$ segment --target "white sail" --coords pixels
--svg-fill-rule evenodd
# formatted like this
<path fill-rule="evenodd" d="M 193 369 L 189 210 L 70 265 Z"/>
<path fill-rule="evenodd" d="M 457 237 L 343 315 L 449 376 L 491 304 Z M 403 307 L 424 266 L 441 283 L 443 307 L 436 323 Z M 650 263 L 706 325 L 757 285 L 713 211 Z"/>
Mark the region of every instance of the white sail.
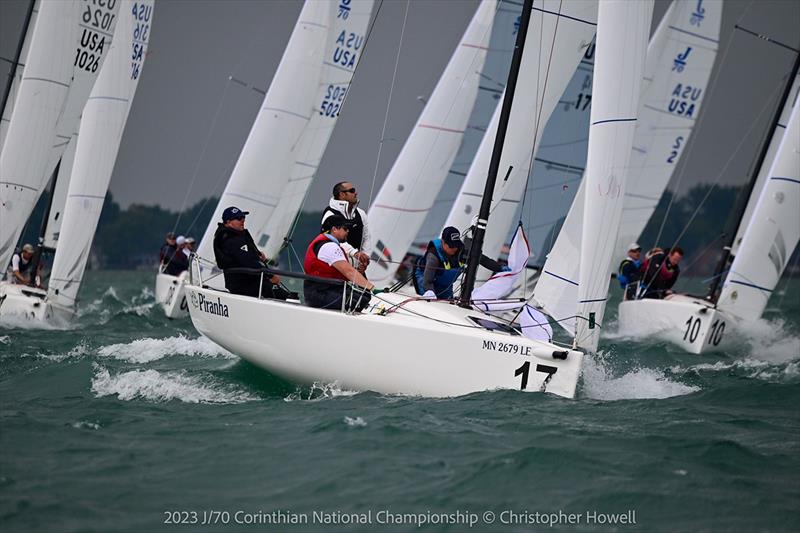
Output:
<path fill-rule="evenodd" d="M 24 75 L 18 91 L 0 159 L 0 217 L 4 221 L 0 226 L 0 264 L 7 264 L 24 225 L 75 129 L 77 121 L 108 49 L 117 16 L 118 2 L 87 3 L 76 0 L 42 2 L 26 60 Z"/>
<path fill-rule="evenodd" d="M 280 192 L 286 182 L 294 160 L 298 142 L 312 115 L 323 56 L 331 23 L 331 15 L 334 4 L 329 2 L 306 1 L 274 77 L 233 171 L 197 250 L 199 256 L 213 261 L 213 236 L 224 209 L 232 205 L 249 212 L 248 225 L 252 228 L 261 227 L 272 214 L 280 199 Z"/>
<path fill-rule="evenodd" d="M 517 86 L 519 97 L 515 98 L 509 121 L 507 137 L 499 167 L 499 173 L 483 247 L 484 255 L 497 258 L 512 225 L 527 184 L 533 157 L 540 143 L 545 126 L 566 88 L 587 48 L 592 43 L 597 23 L 597 3 L 578 0 L 546 0 L 535 1 Z M 479 206 L 490 161 L 497 124 L 496 116 L 486 134 L 446 223 L 463 230 L 468 227 Z"/>
<path fill-rule="evenodd" d="M 760 317 L 790 258 L 800 239 L 800 106 L 795 105 L 782 139 L 768 174 L 768 178 L 760 194 L 739 248 L 726 279 L 717 305 L 718 309 L 745 320 L 754 320 Z"/>
<path fill-rule="evenodd" d="M 609 285 L 609 272 L 621 216 L 628 168 L 636 123 L 641 84 L 653 7 L 653 1 L 607 0 L 599 4 L 598 25 L 594 83 L 585 189 L 583 225 L 581 243 L 576 332 L 576 345 L 593 352 L 598 344 Z"/>
<path fill-rule="evenodd" d="M 440 236 L 452 206 L 496 110 L 502 101 L 504 89 L 514 48 L 519 25 L 522 5 L 515 0 L 499 0 L 494 18 L 490 41 L 481 75 L 478 92 L 461 144 L 447 176 L 435 201 L 413 243 L 410 253 L 423 253 L 430 241 Z"/>
<path fill-rule="evenodd" d="M 7 97 L 5 106 L 2 110 L 2 117 L 0 120 L 0 150 L 1 152 L 5 140 L 16 98 L 24 73 L 25 65 L 37 18 L 41 0 L 35 0 L 31 7 L 31 12 L 27 27 L 23 29 L 25 35 L 21 37 L 23 42 L 18 61 L 13 73 L 9 74 L 13 76 Z"/>
<path fill-rule="evenodd" d="M 56 178 L 55 189 L 52 193 L 50 204 L 50 210 L 44 236 L 44 246 L 52 249 L 56 248 L 63 219 L 64 208 L 65 208 L 77 143 L 78 137 L 77 130 L 73 135 L 61 159 Z"/>
<path fill-rule="evenodd" d="M 488 48 L 496 5 L 496 0 L 483 0 L 477 10 L 398 157 L 370 207 L 368 215 L 370 232 L 375 247 L 366 276 L 377 285 L 384 285 L 391 282 L 402 258 L 409 248 L 423 223 L 451 167 L 461 142 L 478 90 L 480 75 Z"/>
<path fill-rule="evenodd" d="M 276 257 L 284 243 L 284 239 L 291 231 L 291 226 L 297 215 L 318 168 L 332 134 L 362 52 L 368 25 L 374 4 L 373 0 L 354 0 L 349 3 L 349 11 L 345 12 L 341 10 L 344 3 L 331 3 L 337 10 L 327 37 L 324 60 L 318 82 L 313 86 L 316 90 L 310 121 L 306 126 L 292 156 L 291 170 L 287 173 L 288 180 L 280 192 L 279 204 L 264 225 L 249 223 L 255 241 L 269 258 Z"/>
<path fill-rule="evenodd" d="M 698 87 L 704 87 L 714 60 L 714 54 L 709 54 L 708 46 L 714 43 L 687 34 L 679 25 L 689 26 L 691 19 L 684 3 L 673 3 L 662 18 L 648 46 L 644 73 L 641 84 L 640 114 L 636 123 L 634 146 L 631 153 L 631 165 L 638 188 L 649 185 L 649 165 L 658 165 L 658 192 L 649 192 L 656 200 L 651 202 L 653 209 L 668 182 L 675 165 L 650 162 L 637 148 L 638 144 L 656 145 L 659 132 L 670 134 L 672 130 L 666 129 L 670 123 L 677 122 L 682 128 L 684 138 L 681 148 L 688 138 L 694 121 L 668 114 L 672 95 L 683 76 L 688 75 L 703 83 Z M 537 303 L 556 319 L 560 326 L 572 334 L 575 330 L 574 302 L 577 297 L 584 201 L 584 186 L 582 182 L 572 205 L 544 265 L 542 275 L 533 293 Z M 677 53 L 673 50 L 686 45 L 684 39 L 694 39 L 707 44 L 701 53 L 691 57 L 691 71 L 685 63 L 682 72 L 673 69 Z M 634 218 L 641 201 L 629 192 L 624 196 L 623 219 Z M 718 33 L 720 14 L 716 3 L 710 13 L 710 20 L 706 26 L 712 36 Z M 629 235 L 617 238 L 617 242 L 624 241 L 623 248 L 638 237 L 647 219 L 638 226 L 634 236 Z M 696 116 L 698 101 L 691 114 Z M 702 61 L 694 62 L 697 56 L 702 56 Z M 675 105 L 673 110 L 678 111 L 681 106 Z M 620 233 L 628 231 L 620 226 Z M 664 148 L 663 141 L 658 147 Z M 620 253 L 615 250 L 615 258 Z"/>
<path fill-rule="evenodd" d="M 691 135 L 699 113 L 717 53 L 723 2 L 704 2 L 702 19 L 697 18 L 697 4 L 689 2 L 677 2 L 672 5 L 659 26 L 658 33 L 663 33 L 666 38 L 657 60 L 641 105 L 637 123 L 618 241 L 615 247 L 615 260 L 624 258 L 630 243 L 637 240 L 654 211 L 673 173 Z M 652 62 L 648 52 L 648 66 Z"/>
<path fill-rule="evenodd" d="M 120 16 L 114 42 L 109 51 L 107 60 L 101 70 L 83 111 L 58 244 L 48 290 L 48 297 L 56 303 L 68 307 L 74 306 L 118 152 L 123 132 L 145 59 L 153 15 L 153 0 L 120 0 Z"/>
<path fill-rule="evenodd" d="M 735 258 L 742 240 L 760 196 L 760 192 L 767 181 L 776 154 L 782 140 L 793 109 L 800 95 L 800 72 L 795 77 L 790 92 L 779 117 L 778 122 L 769 143 L 766 155 L 760 168 L 749 199 L 747 204 L 730 251 L 731 256 Z"/>
<path fill-rule="evenodd" d="M 588 138 L 595 46 L 593 41 L 586 49 L 580 63 L 546 126 L 533 161 L 532 176 L 519 209 L 519 219 L 523 221 L 532 247 L 533 263 L 541 267 L 547 254 L 552 247 L 578 190 L 585 167 Z"/>

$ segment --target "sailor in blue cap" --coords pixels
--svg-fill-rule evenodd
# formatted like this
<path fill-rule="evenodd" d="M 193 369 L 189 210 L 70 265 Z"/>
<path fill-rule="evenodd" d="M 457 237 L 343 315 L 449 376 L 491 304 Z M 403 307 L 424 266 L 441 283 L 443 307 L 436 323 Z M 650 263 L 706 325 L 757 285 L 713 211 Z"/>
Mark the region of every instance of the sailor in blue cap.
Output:
<path fill-rule="evenodd" d="M 245 227 L 245 220 L 249 212 L 241 210 L 237 207 L 232 206 L 226 208 L 222 214 L 222 221 L 218 226 L 214 236 L 213 247 L 217 266 L 223 271 L 226 287 L 231 293 L 259 297 L 259 284 L 262 288 L 261 295 L 268 298 L 286 298 L 287 293 L 279 287 L 272 287 L 280 283 L 280 276 L 274 275 L 268 278 L 269 282 L 260 283 L 260 274 L 236 273 L 224 272 L 225 269 L 242 267 L 260 270 L 264 268 L 267 258 L 256 246 L 251 234 Z"/>

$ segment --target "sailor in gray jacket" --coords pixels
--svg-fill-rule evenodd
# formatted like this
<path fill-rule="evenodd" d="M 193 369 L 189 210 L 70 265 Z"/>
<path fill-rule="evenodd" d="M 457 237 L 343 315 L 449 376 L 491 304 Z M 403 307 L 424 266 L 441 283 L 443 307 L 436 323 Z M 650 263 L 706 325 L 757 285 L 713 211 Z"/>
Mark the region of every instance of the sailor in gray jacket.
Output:
<path fill-rule="evenodd" d="M 359 272 L 364 273 L 370 261 L 369 257 L 372 251 L 372 245 L 367 225 L 367 216 L 364 210 L 358 208 L 358 194 L 353 184 L 348 181 L 343 181 L 336 184 L 333 188 L 333 195 L 323 213 L 321 227 L 327 218 L 333 215 L 339 215 L 347 219 L 350 230 L 346 241 L 340 244 Z"/>

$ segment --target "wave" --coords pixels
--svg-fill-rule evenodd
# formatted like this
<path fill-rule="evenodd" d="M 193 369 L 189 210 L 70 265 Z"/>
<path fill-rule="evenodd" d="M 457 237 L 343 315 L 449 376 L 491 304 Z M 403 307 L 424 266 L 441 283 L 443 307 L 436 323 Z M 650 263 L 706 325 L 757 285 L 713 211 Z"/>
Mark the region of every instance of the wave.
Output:
<path fill-rule="evenodd" d="M 362 417 L 357 417 L 353 418 L 346 415 L 343 420 L 347 426 L 352 427 L 366 427 L 367 424 Z"/>
<path fill-rule="evenodd" d="M 360 393 L 360 391 L 349 390 L 341 387 L 337 382 L 331 383 L 325 383 L 315 382 L 309 387 L 297 387 L 296 391 L 284 398 L 285 402 L 296 401 L 315 401 L 340 397 L 344 397 L 353 396 Z"/>
<path fill-rule="evenodd" d="M 112 375 L 107 369 L 95 363 L 94 367 L 95 373 L 91 382 L 91 389 L 97 398 L 116 395 L 119 400 L 128 401 L 140 399 L 158 402 L 165 402 L 176 400 L 187 403 L 232 404 L 242 403 L 259 399 L 244 391 L 225 387 L 219 384 L 188 375 L 183 372 L 159 372 L 155 370 L 133 370 Z"/>
<path fill-rule="evenodd" d="M 98 351 L 98 355 L 104 357 L 110 357 L 134 363 L 146 363 L 158 360 L 168 356 L 176 355 L 212 357 L 221 357 L 231 359 L 238 359 L 235 355 L 222 348 L 203 335 L 193 340 L 182 335 L 162 339 L 148 338 L 137 339 L 127 343 L 114 344 L 101 347 Z"/>
<path fill-rule="evenodd" d="M 662 371 L 648 368 L 636 368 L 620 376 L 614 376 L 610 365 L 606 360 L 605 354 L 587 355 L 584 359 L 582 392 L 588 398 L 608 401 L 630 399 L 661 399 L 690 394 L 699 391 L 699 387 L 685 384 L 678 381 L 674 381 Z"/>

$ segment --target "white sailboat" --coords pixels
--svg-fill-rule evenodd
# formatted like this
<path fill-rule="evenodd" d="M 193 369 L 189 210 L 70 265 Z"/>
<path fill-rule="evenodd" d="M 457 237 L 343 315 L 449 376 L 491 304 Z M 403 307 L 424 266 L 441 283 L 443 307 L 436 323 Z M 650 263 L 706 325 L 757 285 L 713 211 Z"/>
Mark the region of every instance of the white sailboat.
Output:
<path fill-rule="evenodd" d="M 287 302 L 234 295 L 204 286 L 201 278 L 186 284 L 191 318 L 198 331 L 247 360 L 289 380 L 304 383 L 323 382 L 336 383 L 347 388 L 393 394 L 452 396 L 500 388 L 547 392 L 573 398 L 579 378 L 583 351 L 521 336 L 518 327 L 467 305 L 462 307 L 451 302 L 419 300 L 396 293 L 381 294 L 370 312 L 354 314 L 310 308 Z M 601 2 L 598 16 L 597 69 L 609 71 L 596 82 L 589 160 L 587 180 L 601 185 L 612 179 L 624 187 L 624 170 L 630 150 L 648 30 L 653 2 L 619 2 Z M 505 133 L 533 0 L 526 0 L 507 92 L 509 100 L 497 131 Z M 600 274 L 588 275 L 583 279 L 607 279 L 608 263 L 590 253 Z M 491 195 L 503 144 L 498 144 L 487 189 Z M 590 350 L 597 338 L 589 333 L 578 338 L 577 346 Z M 474 250 L 479 254 L 482 226 L 480 222 Z M 595 297 L 594 286 L 588 283 L 584 290 L 587 297 Z M 586 310 L 595 313 L 602 312 L 603 301 Z M 488 216 L 490 196 L 481 207 L 481 214 Z M 616 239 L 616 227 L 604 226 Z M 310 331 L 298 333 L 298 324 Z M 588 305 L 574 300 L 572 305 Z"/>
<path fill-rule="evenodd" d="M 145 59 L 152 21 L 154 0 L 119 0 L 120 13 L 114 40 L 83 110 L 78 135 L 74 137 L 74 149 L 62 162 L 62 168 L 68 183 L 53 267 L 48 290 L 9 284 L 0 288 L 0 316 L 6 318 L 12 316 L 22 317 L 32 323 L 41 322 L 62 325 L 74 315 L 79 291 L 94 234 L 117 156 L 123 131 Z"/>
<path fill-rule="evenodd" d="M 373 6 L 373 0 L 349 0 L 345 2 L 306 1 L 301 12 L 275 75 L 230 178 L 196 252 L 204 260 L 201 266 L 211 285 L 222 288 L 222 276 L 210 276 L 214 270 L 213 237 L 223 210 L 233 205 L 250 212 L 248 219 L 255 241 L 270 258 L 275 256 L 313 178 L 336 122 L 362 51 L 366 32 Z M 169 319 L 187 315 L 187 305 L 183 287 L 187 275 L 173 276 L 160 272 L 156 279 L 156 298 Z"/>
<path fill-rule="evenodd" d="M 772 133 L 761 154 L 762 163 L 757 171 L 759 176 L 767 167 L 761 190 L 753 188 L 750 199 L 757 199 L 749 216 L 733 261 L 725 276 L 721 292 L 717 297 L 713 288 L 708 299 L 673 293 L 662 300 L 646 299 L 623 301 L 619 308 L 619 329 L 622 334 L 635 337 L 649 336 L 670 342 L 692 353 L 698 354 L 721 350 L 736 340 L 732 332 L 740 329 L 743 322 L 752 322 L 760 317 L 800 238 L 800 115 L 797 103 L 797 76 L 800 60 L 798 56 L 784 92 L 783 102 L 772 125 Z"/>
<path fill-rule="evenodd" d="M 0 228 L 0 267 L 8 265 L 24 225 L 77 127 L 79 117 L 109 49 L 119 9 L 118 2 L 87 3 L 76 0 L 43 0 L 39 5 L 22 77 L 13 102 L 13 108 L 0 155 Z"/>
<path fill-rule="evenodd" d="M 665 188 L 691 134 L 715 60 L 721 19 L 721 2 L 712 2 L 705 5 L 702 19 L 697 21 L 696 5 L 684 2 L 673 2 L 659 24 L 649 44 L 645 69 L 642 79 L 640 104 L 629 168 L 629 180 L 626 185 L 619 233 L 615 241 L 609 245 L 613 251 L 612 266 L 624 256 L 627 244 L 638 238 Z M 569 302 L 578 292 L 579 269 L 587 185 L 581 183 L 572 205 L 542 269 L 542 274 L 534 290 L 534 301 L 570 334 L 576 330 L 576 320 Z"/>

